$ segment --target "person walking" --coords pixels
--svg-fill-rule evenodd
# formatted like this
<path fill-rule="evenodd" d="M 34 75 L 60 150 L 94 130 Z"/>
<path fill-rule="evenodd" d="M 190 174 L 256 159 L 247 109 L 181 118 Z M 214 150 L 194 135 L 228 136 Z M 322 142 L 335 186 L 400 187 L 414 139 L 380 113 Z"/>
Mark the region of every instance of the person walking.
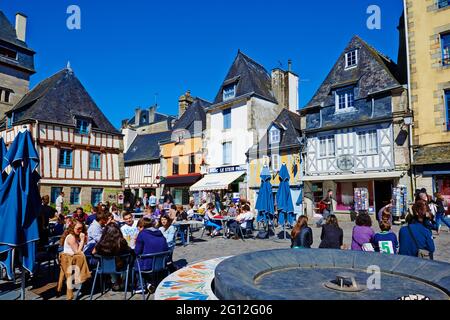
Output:
<path fill-rule="evenodd" d="M 450 231 L 450 218 L 446 217 L 445 203 L 445 199 L 443 195 L 439 193 L 436 193 L 435 195 L 436 201 L 435 199 L 436 209 L 436 214 L 435 221 L 437 229 L 437 234 L 439 235 L 442 222 L 443 223 L 444 223 Z"/>
<path fill-rule="evenodd" d="M 64 193 L 65 192 L 61 191 L 55 202 L 55 204 L 56 210 L 58 215 L 62 214 L 64 210 Z"/>
<path fill-rule="evenodd" d="M 428 205 L 425 201 L 421 200 L 415 202 L 412 208 L 412 215 L 408 221 L 408 225 L 401 228 L 399 232 L 399 254 L 402 255 L 433 259 L 433 255 L 435 250 L 435 245 L 432 236 L 432 232 L 426 225 Z"/>
<path fill-rule="evenodd" d="M 157 197 L 156 197 L 154 192 L 151 192 L 151 194 L 149 200 L 149 205 L 153 212 L 156 210 L 157 202 Z"/>

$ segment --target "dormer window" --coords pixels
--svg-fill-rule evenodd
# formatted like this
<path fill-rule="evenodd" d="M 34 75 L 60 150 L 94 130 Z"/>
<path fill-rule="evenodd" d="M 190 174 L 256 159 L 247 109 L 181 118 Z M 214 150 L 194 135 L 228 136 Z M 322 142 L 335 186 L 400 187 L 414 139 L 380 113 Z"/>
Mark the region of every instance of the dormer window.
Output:
<path fill-rule="evenodd" d="M 12 91 L 10 89 L 0 88 L 0 102 L 7 103 L 11 103 L 12 97 Z"/>
<path fill-rule="evenodd" d="M 226 101 L 235 98 L 236 90 L 236 83 L 234 83 L 224 86 L 223 91 L 223 100 Z"/>
<path fill-rule="evenodd" d="M 77 132 L 82 135 L 88 135 L 90 130 L 90 122 L 87 120 L 82 119 L 78 119 L 77 118 L 76 123 Z"/>
<path fill-rule="evenodd" d="M 269 142 L 272 146 L 272 144 L 276 144 L 280 143 L 280 130 L 274 127 L 269 131 Z"/>
<path fill-rule="evenodd" d="M 351 51 L 346 53 L 345 56 L 345 69 L 356 67 L 358 63 L 358 50 L 353 50 Z"/>
<path fill-rule="evenodd" d="M 338 90 L 336 92 L 335 100 L 336 108 L 336 112 L 340 112 L 351 111 L 354 109 L 355 98 L 354 93 L 354 88 L 346 88 L 348 89 L 344 89 Z"/>

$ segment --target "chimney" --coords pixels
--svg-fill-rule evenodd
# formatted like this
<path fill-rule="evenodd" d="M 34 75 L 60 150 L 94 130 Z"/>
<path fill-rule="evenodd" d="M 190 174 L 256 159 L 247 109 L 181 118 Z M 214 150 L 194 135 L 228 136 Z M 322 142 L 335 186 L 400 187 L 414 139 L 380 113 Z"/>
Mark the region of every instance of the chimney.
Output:
<path fill-rule="evenodd" d="M 299 79 L 297 75 L 292 72 L 292 61 L 290 58 L 288 61 L 288 71 L 285 71 L 279 68 L 272 70 L 272 89 L 277 100 L 279 105 L 293 112 L 297 112 L 298 108 L 298 93 Z"/>
<path fill-rule="evenodd" d="M 286 78 L 287 76 L 286 72 L 279 68 L 277 68 L 272 70 L 272 90 L 279 105 L 285 107 L 287 106 L 286 95 L 287 86 L 286 85 Z"/>
<path fill-rule="evenodd" d="M 155 117 L 156 113 L 157 105 L 156 105 L 149 107 L 148 114 L 149 118 L 148 120 L 149 124 L 154 123 L 155 121 Z"/>
<path fill-rule="evenodd" d="M 27 16 L 21 13 L 17 13 L 16 16 L 16 25 L 15 27 L 16 31 L 17 39 L 22 41 L 25 42 L 26 38 L 26 32 Z"/>
<path fill-rule="evenodd" d="M 140 125 L 141 111 L 140 107 L 139 107 L 135 109 L 135 126 L 139 126 Z"/>
<path fill-rule="evenodd" d="M 292 70 L 292 61 L 290 58 L 288 61 L 287 83 L 287 97 L 286 97 L 288 109 L 293 112 L 297 112 L 299 108 L 299 78 Z"/>
<path fill-rule="evenodd" d="M 179 98 L 179 112 L 178 117 L 180 118 L 191 104 L 194 102 L 194 99 L 192 98 L 190 90 L 189 89 L 186 93 Z"/>

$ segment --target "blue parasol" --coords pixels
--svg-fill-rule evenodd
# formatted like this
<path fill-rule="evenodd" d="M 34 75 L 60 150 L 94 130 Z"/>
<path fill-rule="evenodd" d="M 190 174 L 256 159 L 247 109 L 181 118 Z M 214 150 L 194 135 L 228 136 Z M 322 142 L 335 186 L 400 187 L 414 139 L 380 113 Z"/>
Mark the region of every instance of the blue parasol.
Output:
<path fill-rule="evenodd" d="M 37 169 L 39 162 L 39 158 L 33 143 L 30 131 L 25 131 L 19 133 L 10 147 L 3 160 L 3 171 L 10 165 L 11 170 L 5 181 L 0 187 L 0 225 L 0 246 L 17 249 L 22 269 L 22 299 L 24 299 L 25 283 L 25 274 L 24 269 L 31 273 L 34 272 L 36 243 L 39 239 L 37 219 L 41 202 L 38 187 L 38 182 L 40 178 Z"/>
<path fill-rule="evenodd" d="M 272 192 L 271 177 L 270 171 L 265 165 L 261 172 L 260 176 L 261 180 L 261 184 L 255 208 L 258 212 L 257 221 L 260 222 L 265 222 L 268 226 L 272 223 L 275 210 L 274 207 L 274 200 Z M 268 233 L 269 236 L 269 230 Z"/>
<path fill-rule="evenodd" d="M 276 200 L 277 198 L 277 207 L 279 214 L 279 223 L 283 225 L 283 230 L 284 236 L 286 239 L 285 229 L 285 225 L 287 221 L 290 225 L 293 225 L 295 219 L 294 214 L 294 207 L 290 187 L 290 176 L 286 164 L 283 164 L 279 173 L 280 184 L 279 185 Z"/>

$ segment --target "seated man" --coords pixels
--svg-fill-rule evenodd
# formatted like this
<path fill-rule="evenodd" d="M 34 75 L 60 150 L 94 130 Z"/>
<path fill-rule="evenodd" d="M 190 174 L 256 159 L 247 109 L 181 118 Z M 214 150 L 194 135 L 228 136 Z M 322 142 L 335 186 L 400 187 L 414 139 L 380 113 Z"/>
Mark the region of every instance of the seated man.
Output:
<path fill-rule="evenodd" d="M 238 232 L 239 226 L 243 229 L 247 229 L 247 224 L 250 224 L 254 218 L 254 216 L 250 209 L 250 207 L 246 204 L 242 206 L 242 213 L 237 216 L 235 221 L 231 221 L 229 224 L 229 229 L 234 235 L 233 239 L 235 239 L 235 240 L 239 239 Z M 230 234 L 228 234 L 229 238 Z"/>
<path fill-rule="evenodd" d="M 96 214 L 96 219 L 92 222 L 88 229 L 88 240 L 84 252 L 87 255 L 91 255 L 93 250 L 96 245 L 100 240 L 101 236 L 102 236 L 104 227 L 108 224 L 113 220 L 112 214 L 108 212 L 100 212 Z"/>

